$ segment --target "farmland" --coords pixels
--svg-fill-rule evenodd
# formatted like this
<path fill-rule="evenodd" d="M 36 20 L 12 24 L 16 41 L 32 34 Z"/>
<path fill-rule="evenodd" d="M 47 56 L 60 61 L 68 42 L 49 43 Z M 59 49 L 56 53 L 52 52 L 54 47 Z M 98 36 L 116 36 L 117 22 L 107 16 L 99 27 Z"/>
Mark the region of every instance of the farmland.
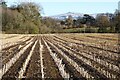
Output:
<path fill-rule="evenodd" d="M 94 33 L 74 34 L 70 33 L 72 34 L 30 34 L 32 35 L 24 34 L 26 35 L 20 34 L 1 34 L 0 36 L 2 36 L 1 39 L 2 40 L 1 47 L 1 63 L 0 72 L 0 79 L 4 80 L 12 78 L 24 78 L 43 79 L 47 79 L 49 78 L 54 79 L 58 78 L 62 80 L 71 78 L 85 80 L 89 79 L 102 80 L 111 80 L 116 79 L 114 80 L 120 79 L 120 63 L 119 59 L 120 59 L 118 40 L 118 34 L 98 34 Z"/>

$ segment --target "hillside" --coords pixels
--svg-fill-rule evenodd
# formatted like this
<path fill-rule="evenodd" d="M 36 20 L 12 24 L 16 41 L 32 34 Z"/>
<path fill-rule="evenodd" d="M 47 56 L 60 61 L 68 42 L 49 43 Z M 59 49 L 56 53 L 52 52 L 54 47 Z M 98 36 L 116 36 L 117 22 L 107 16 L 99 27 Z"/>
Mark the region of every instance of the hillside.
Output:
<path fill-rule="evenodd" d="M 63 20 L 64 20 L 68 18 L 68 16 L 72 16 L 73 19 L 82 18 L 83 17 L 85 13 L 76 13 L 72 12 L 69 12 L 65 13 L 51 16 L 48 16 L 54 19 Z M 98 13 L 94 14 L 87 14 L 95 18 L 98 16 L 102 15 L 107 16 L 110 18 L 111 18 L 115 15 L 112 13 Z"/>

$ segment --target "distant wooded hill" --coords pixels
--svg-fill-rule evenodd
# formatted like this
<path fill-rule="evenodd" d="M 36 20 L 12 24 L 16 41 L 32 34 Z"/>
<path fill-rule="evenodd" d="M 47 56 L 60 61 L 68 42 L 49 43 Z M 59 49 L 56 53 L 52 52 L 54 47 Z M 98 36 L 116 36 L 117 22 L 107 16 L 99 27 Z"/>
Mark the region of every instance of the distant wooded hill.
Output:
<path fill-rule="evenodd" d="M 72 16 L 73 19 L 83 18 L 85 14 L 84 13 L 80 13 L 68 12 L 69 13 L 60 14 L 52 16 L 48 16 L 54 19 L 63 20 L 67 19 L 69 16 Z M 106 16 L 110 18 L 113 18 L 116 14 L 117 13 L 112 14 L 114 13 L 97 13 L 95 14 L 87 14 L 90 16 L 94 18 L 98 17 L 99 16 Z"/>

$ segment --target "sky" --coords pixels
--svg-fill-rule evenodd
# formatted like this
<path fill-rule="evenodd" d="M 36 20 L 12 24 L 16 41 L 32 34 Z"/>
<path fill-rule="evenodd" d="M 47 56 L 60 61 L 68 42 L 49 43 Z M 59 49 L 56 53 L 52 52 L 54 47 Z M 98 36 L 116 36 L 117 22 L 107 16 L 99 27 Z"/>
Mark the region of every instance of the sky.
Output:
<path fill-rule="evenodd" d="M 28 1 L 29 2 L 34 2 L 42 6 L 43 8 L 44 15 L 43 13 L 42 16 L 51 16 L 59 14 L 63 14 L 68 12 L 81 13 L 91 14 L 100 13 L 104 13 L 108 12 L 110 13 L 114 13 L 117 8 L 118 10 L 118 4 L 119 0 L 6 0 L 6 1 L 8 5 L 9 6 L 13 4 L 17 4 L 16 3 Z"/>

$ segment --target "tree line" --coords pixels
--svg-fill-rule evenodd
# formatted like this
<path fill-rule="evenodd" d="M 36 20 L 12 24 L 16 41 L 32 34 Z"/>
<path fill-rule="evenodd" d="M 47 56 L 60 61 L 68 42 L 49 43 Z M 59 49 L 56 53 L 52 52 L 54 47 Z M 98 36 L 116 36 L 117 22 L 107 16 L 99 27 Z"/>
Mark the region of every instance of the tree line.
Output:
<path fill-rule="evenodd" d="M 67 16 L 69 17 L 65 20 L 58 20 L 48 17 L 43 17 L 42 18 L 41 13 L 43 9 L 40 5 L 32 2 L 23 2 L 19 4 L 8 7 L 7 6 L 5 1 L 1 1 L 3 2 L 0 2 L 0 7 L 1 5 L 2 12 L 0 12 L 0 17 L 2 17 L 2 29 L 3 33 L 9 33 L 30 34 L 47 33 L 54 33 L 67 32 L 64 30 L 69 29 L 80 28 L 80 29 L 84 28 L 85 29 L 84 32 L 94 32 L 92 27 L 93 28 L 98 29 L 95 32 L 120 32 L 120 15 L 119 13 L 117 14 L 113 17 L 110 20 L 108 16 L 100 15 L 95 18 L 87 14 L 85 14 L 82 18 L 80 17 L 76 19 L 73 19 L 72 16 Z M 79 30 L 78 32 L 80 32 Z"/>
<path fill-rule="evenodd" d="M 11 7 L 7 7 L 6 3 L 4 2 L 1 3 L 2 7 L 2 31 L 6 33 L 22 33 L 20 34 L 24 33 L 28 34 L 33 33 L 39 33 L 39 27 L 41 24 L 41 16 L 39 12 L 41 11 L 41 9 L 37 4 L 33 3 L 21 3 L 18 5 L 12 5 Z"/>
<path fill-rule="evenodd" d="M 96 18 L 93 17 L 88 14 L 84 14 L 84 15 L 81 19 L 81 17 L 76 18 L 78 19 L 73 19 L 72 16 L 68 16 L 68 19 L 67 19 L 63 21 L 61 21 L 61 24 L 64 25 L 64 29 L 77 28 L 85 28 L 86 30 L 86 32 L 92 32 L 92 28 L 96 28 L 98 30 L 95 32 L 102 32 L 100 33 L 109 32 L 115 32 L 113 33 L 118 32 L 120 32 L 120 22 L 119 24 L 120 20 L 120 13 L 114 14 L 116 15 L 108 14 L 111 15 L 110 17 L 106 16 L 108 13 L 105 14 L 97 15 Z"/>

